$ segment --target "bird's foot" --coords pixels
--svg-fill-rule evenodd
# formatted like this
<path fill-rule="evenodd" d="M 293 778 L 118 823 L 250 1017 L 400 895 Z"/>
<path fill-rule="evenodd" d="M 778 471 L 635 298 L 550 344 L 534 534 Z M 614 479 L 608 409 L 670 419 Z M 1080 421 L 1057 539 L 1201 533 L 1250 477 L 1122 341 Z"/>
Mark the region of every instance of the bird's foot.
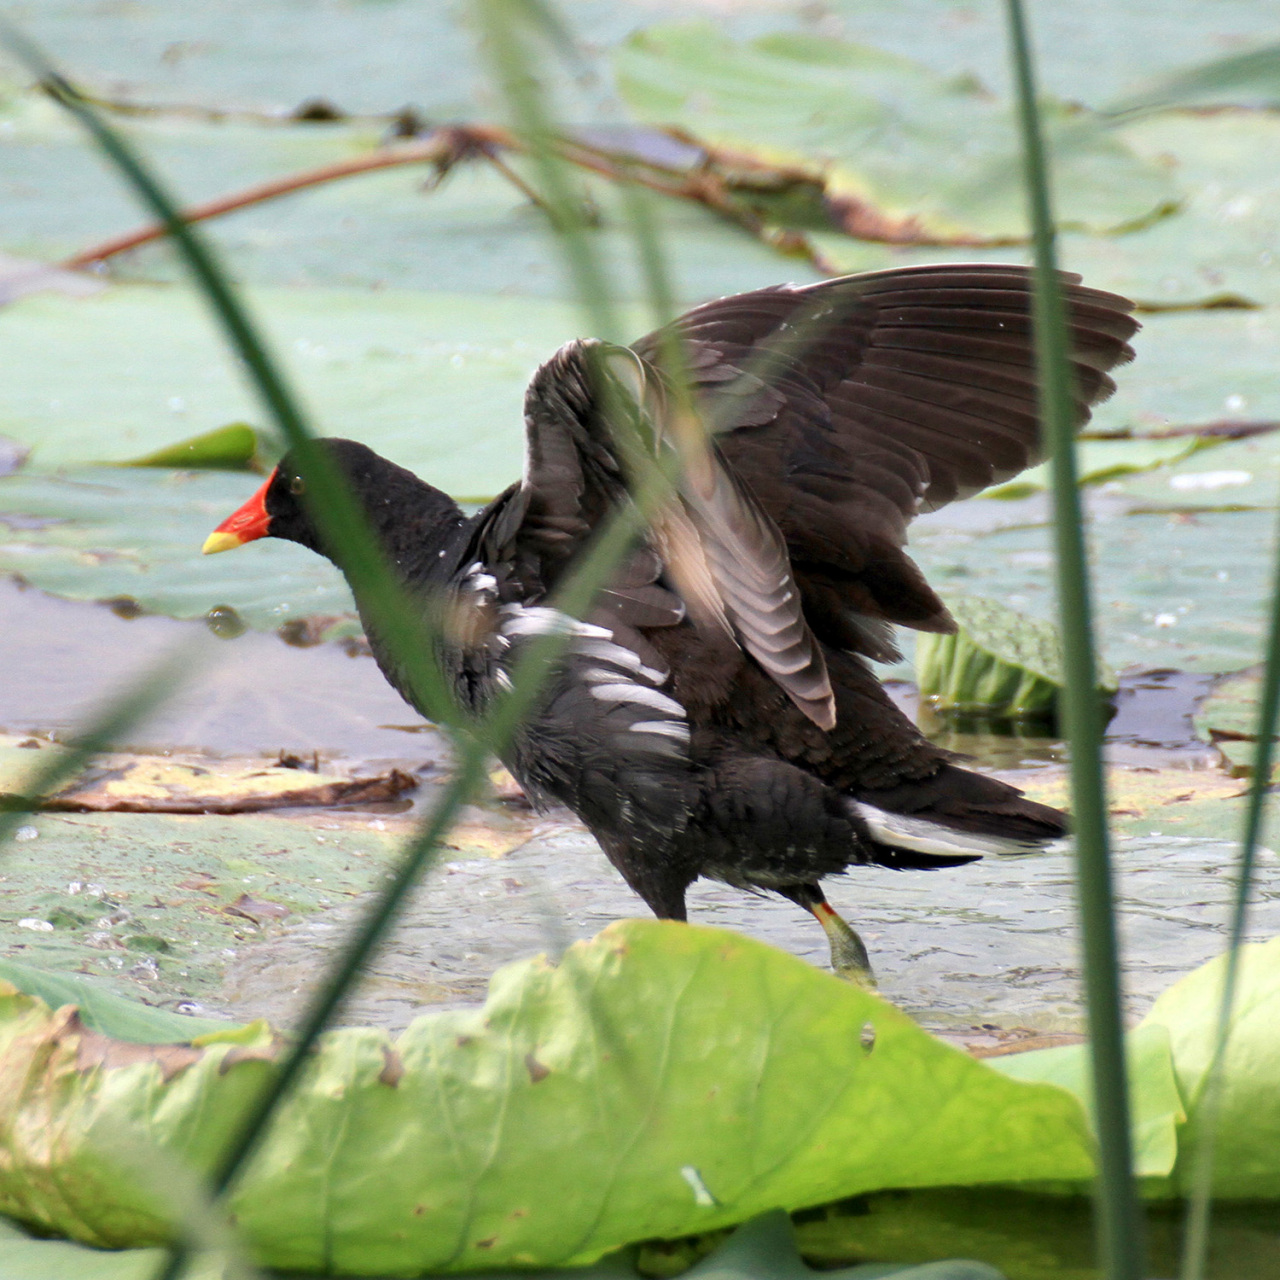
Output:
<path fill-rule="evenodd" d="M 858 934 L 824 899 L 810 908 L 828 936 L 832 968 L 837 976 L 867 990 L 877 990 L 877 985 L 866 948 Z"/>

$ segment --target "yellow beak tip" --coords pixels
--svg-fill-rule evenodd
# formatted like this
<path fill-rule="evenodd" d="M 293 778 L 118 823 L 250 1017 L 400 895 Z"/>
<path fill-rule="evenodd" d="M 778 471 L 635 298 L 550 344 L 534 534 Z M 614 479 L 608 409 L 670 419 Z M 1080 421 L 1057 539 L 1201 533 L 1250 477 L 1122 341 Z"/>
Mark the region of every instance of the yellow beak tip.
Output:
<path fill-rule="evenodd" d="M 210 534 L 203 545 L 202 554 L 208 555 L 232 549 L 243 545 L 244 540 L 234 533 L 218 531 Z"/>

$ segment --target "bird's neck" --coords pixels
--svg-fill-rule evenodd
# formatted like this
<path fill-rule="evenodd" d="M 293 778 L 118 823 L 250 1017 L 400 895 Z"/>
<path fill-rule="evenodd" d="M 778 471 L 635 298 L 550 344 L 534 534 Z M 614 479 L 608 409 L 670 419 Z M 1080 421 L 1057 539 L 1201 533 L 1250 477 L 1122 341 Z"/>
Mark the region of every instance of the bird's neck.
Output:
<path fill-rule="evenodd" d="M 376 485 L 364 486 L 363 503 L 373 534 L 397 575 L 407 587 L 424 587 L 447 578 L 453 557 L 452 549 L 462 536 L 461 531 L 468 522 L 451 497 L 401 468 L 380 459 L 383 464 Z M 329 554 L 329 558 L 345 570 L 340 554 Z"/>

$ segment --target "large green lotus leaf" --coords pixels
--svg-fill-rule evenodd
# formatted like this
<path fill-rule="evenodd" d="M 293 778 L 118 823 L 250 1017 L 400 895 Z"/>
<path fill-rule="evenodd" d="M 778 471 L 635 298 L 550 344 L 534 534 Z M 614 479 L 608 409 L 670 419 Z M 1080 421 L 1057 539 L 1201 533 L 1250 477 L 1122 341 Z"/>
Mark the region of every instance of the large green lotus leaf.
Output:
<path fill-rule="evenodd" d="M 0 157 L 14 184 L 0 210 L 0 240 L 13 252 L 50 259 L 70 253 L 151 220 L 113 167 L 105 163 L 81 126 L 44 96 L 30 91 L 2 112 L 5 127 L 0 132 Z M 180 112 L 155 118 L 143 117 L 122 123 L 129 137 L 156 165 L 179 200 L 185 203 L 201 202 L 299 171 L 314 169 L 362 155 L 379 144 L 384 130 L 374 121 L 321 126 L 226 119 L 217 122 Z M 296 201 L 285 197 L 283 208 Z"/>
<path fill-rule="evenodd" d="M 203 224 L 239 281 L 288 287 L 327 286 L 563 298 L 567 291 L 562 252 L 541 211 L 491 166 L 476 160 L 456 166 L 437 189 L 423 190 L 429 171 L 420 164 L 358 175 L 300 191 Z M 11 186 L 0 209 L 0 246 L 26 258 L 57 261 L 147 220 L 117 176 L 100 162 L 91 143 L 47 105 L 26 110 L 0 131 L 0 158 Z M 379 140 L 367 124 L 335 126 L 227 125 L 178 116 L 130 122 L 130 137 L 187 201 L 237 192 L 252 183 L 363 156 Z M 685 304 L 789 279 L 817 278 L 806 262 L 785 258 L 704 208 L 688 201 L 660 200 L 654 203 L 678 300 Z M 647 296 L 624 213 L 610 184 L 582 173 L 577 182 L 601 224 L 591 233 L 610 269 L 610 285 L 623 299 Z M 109 275 L 119 279 L 185 283 L 189 276 L 167 245 L 159 242 L 110 260 Z"/>
<path fill-rule="evenodd" d="M 1132 1117 L 1134 1171 L 1138 1177 L 1163 1178 L 1172 1171 L 1177 1157 L 1178 1127 L 1186 1118 L 1174 1073 L 1168 1031 L 1160 1025 L 1148 1024 L 1129 1032 L 1126 1043 Z M 1004 1055 L 988 1059 L 994 1068 L 1015 1079 L 1057 1084 L 1079 1098 L 1093 1122 L 1093 1100 L 1088 1045 L 1076 1044 Z"/>
<path fill-rule="evenodd" d="M 109 813 L 33 815 L 21 828 L 22 839 L 6 846 L 0 898 L 0 949 L 8 959 L 45 970 L 83 974 L 84 993 L 74 1001 L 84 1007 L 86 1020 L 116 1036 L 133 1040 L 175 1037 L 174 1025 L 190 1025 L 172 1009 L 200 1010 L 218 1006 L 224 974 L 240 953 L 269 937 L 283 924 L 295 924 L 356 899 L 378 886 L 394 854 L 394 840 L 369 817 L 338 817 L 329 811 L 301 819 L 252 815 L 233 816 Z M 153 1011 L 135 1003 L 138 1020 L 125 1027 L 107 997 L 125 995 L 163 1007 Z M 58 1005 L 71 1001 L 70 989 L 35 986 L 29 988 Z"/>
<path fill-rule="evenodd" d="M 1097 236 L 1064 231 L 1059 245 L 1062 266 L 1081 273 L 1089 285 L 1110 289 L 1156 307 L 1194 306 L 1215 301 L 1271 305 L 1280 299 L 1280 255 L 1275 248 L 1280 231 L 1280 217 L 1277 213 L 1277 175 L 1268 158 L 1280 143 L 1280 120 L 1272 113 L 1173 114 L 1130 123 L 1116 132 L 1146 162 L 1170 166 L 1182 201 L 1178 214 L 1122 236 Z M 868 256 L 871 248 L 834 234 L 817 235 L 816 243 L 837 269 L 853 271 L 899 262 L 979 259 L 1009 262 L 1025 262 L 1025 249 L 915 249 L 884 254 L 879 262 Z M 1122 386 L 1135 370 L 1123 370 L 1119 378 Z"/>
<path fill-rule="evenodd" d="M 1268 112 L 1201 115 L 1180 114 L 1156 117 L 1125 126 L 1119 133 L 1134 150 L 1152 162 L 1171 164 L 1184 204 L 1177 215 L 1131 235 L 1110 239 L 1067 236 L 1063 244 L 1063 264 L 1086 275 L 1089 282 L 1153 304 L 1169 305 L 1230 295 L 1268 306 L 1280 301 L 1279 213 L 1280 177 L 1267 159 L 1280 143 L 1280 119 Z"/>
<path fill-rule="evenodd" d="M 1280 938 L 1261 944 L 1247 944 L 1241 949 L 1239 977 L 1223 1071 L 1222 1103 L 1216 1138 L 1213 1185 L 1215 1195 L 1236 1198 L 1273 1198 L 1280 1195 L 1280 1167 L 1275 1156 L 1280 1147 L 1280 1056 L 1275 1039 L 1280 1022 Z M 1191 1189 L 1198 1152 L 1205 1138 L 1204 1098 L 1207 1073 L 1213 1054 L 1226 959 L 1221 956 L 1184 977 L 1158 999 L 1142 1025 L 1164 1027 L 1169 1033 L 1177 1080 L 1189 1117 L 1181 1136 L 1175 1177 L 1184 1193 Z"/>
<path fill-rule="evenodd" d="M 560 963 L 522 961 L 496 974 L 484 1009 L 422 1016 L 394 1042 L 382 1031 L 359 1029 L 331 1032 L 231 1200 L 237 1223 L 262 1262 L 272 1266 L 370 1273 L 586 1263 L 629 1241 L 715 1229 L 778 1205 L 801 1206 L 877 1188 L 1090 1176 L 1090 1145 L 1080 1104 L 1057 1087 L 1014 1082 L 925 1034 L 894 1007 L 768 947 L 722 931 L 651 921 L 627 921 L 567 950 Z M 120 1177 L 109 1179 L 111 1134 L 128 1120 L 170 1156 L 205 1163 L 267 1069 L 240 1045 L 210 1044 L 164 1080 L 175 1051 L 108 1069 L 76 1069 L 81 1032 L 35 998 L 15 994 L 6 1001 L 2 1130 L 9 1159 L 0 1176 L 0 1204 L 16 1216 L 88 1242 L 151 1244 L 164 1229 L 155 1205 Z M 38 1136 L 55 1116 L 62 1139 L 54 1151 Z"/>
<path fill-rule="evenodd" d="M 915 62 L 868 47 L 816 35 L 770 35 L 741 45 L 708 23 L 659 26 L 637 34 L 617 50 L 613 61 L 622 93 L 640 119 L 680 127 L 703 141 L 803 169 L 824 181 L 828 199 L 859 201 L 896 220 L 908 220 L 928 237 L 1004 237 L 1025 235 L 1026 219 L 1012 111 L 969 78 L 939 76 Z M 1051 136 L 1061 143 L 1057 172 L 1058 216 L 1064 224 L 1111 231 L 1159 216 L 1175 199 L 1167 172 L 1141 161 L 1116 138 L 1081 115 L 1047 103 L 1044 116 Z"/>

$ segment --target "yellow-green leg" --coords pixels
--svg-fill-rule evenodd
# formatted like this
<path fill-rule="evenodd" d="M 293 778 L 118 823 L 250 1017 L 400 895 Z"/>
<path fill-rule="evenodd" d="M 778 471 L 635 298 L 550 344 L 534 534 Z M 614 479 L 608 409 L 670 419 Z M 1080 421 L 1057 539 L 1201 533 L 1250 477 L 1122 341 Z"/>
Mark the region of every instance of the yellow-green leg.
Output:
<path fill-rule="evenodd" d="M 865 946 L 856 931 L 832 908 L 816 885 L 804 884 L 780 889 L 782 893 L 810 912 L 822 926 L 829 942 L 832 968 L 837 975 L 860 986 L 875 990 L 876 982 Z"/>

